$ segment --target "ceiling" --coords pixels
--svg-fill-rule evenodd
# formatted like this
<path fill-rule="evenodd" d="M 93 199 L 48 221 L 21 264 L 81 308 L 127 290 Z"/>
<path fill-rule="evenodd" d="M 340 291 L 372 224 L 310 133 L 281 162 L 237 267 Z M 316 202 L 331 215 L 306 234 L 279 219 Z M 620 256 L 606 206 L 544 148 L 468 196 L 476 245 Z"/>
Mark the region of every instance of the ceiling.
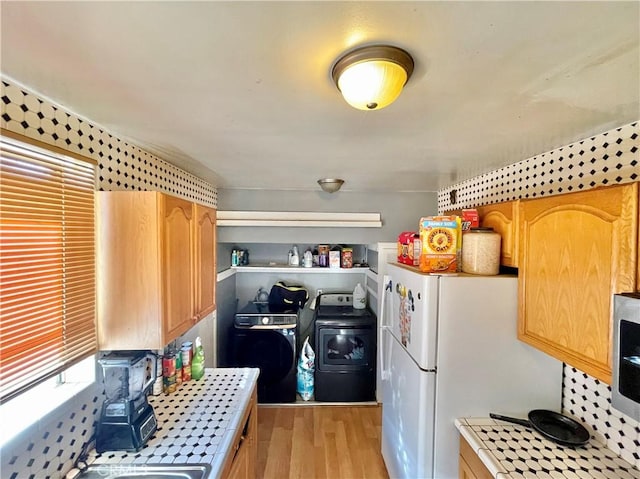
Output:
<path fill-rule="evenodd" d="M 4 2 L 0 2 L 1 28 L 1 74 L 113 133 L 222 188 L 318 190 L 317 179 L 327 177 L 345 178 L 344 190 L 363 192 L 430 191 L 640 119 L 640 2 L 511 1 L 361 2 L 206 2 Z M 400 98 L 388 108 L 370 112 L 355 110 L 344 101 L 330 78 L 330 67 L 341 53 L 360 45 L 385 42 L 410 51 L 416 68 Z"/>

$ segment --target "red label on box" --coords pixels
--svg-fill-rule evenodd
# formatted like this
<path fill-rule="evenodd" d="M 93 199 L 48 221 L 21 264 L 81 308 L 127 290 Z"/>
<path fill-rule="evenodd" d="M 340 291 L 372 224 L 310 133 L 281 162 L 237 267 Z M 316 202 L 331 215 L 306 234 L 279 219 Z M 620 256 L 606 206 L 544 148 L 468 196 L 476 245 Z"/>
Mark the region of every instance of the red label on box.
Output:
<path fill-rule="evenodd" d="M 468 232 L 471 228 L 475 228 L 479 227 L 479 214 L 477 209 L 463 209 L 461 213 L 461 229 L 463 233 Z"/>
<path fill-rule="evenodd" d="M 401 263 L 413 266 L 418 266 L 421 248 L 420 235 L 415 232 L 402 232 L 398 238 L 398 247 L 397 260 Z"/>

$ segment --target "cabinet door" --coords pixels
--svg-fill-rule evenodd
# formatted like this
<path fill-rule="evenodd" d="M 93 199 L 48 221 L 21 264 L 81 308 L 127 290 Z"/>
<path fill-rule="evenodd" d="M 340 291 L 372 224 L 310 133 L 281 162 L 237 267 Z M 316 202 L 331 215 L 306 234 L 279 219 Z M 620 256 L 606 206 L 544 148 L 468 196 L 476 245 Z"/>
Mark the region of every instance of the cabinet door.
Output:
<path fill-rule="evenodd" d="M 633 291 L 636 285 L 638 194 L 637 183 L 521 202 L 520 206 L 519 309 L 519 338 L 557 358 L 607 383 L 611 382 L 612 295 L 622 291 Z"/>
<path fill-rule="evenodd" d="M 195 204 L 195 278 L 196 284 L 195 313 L 198 318 L 202 318 L 215 310 L 215 295 L 216 273 L 215 251 L 216 245 L 216 211 L 215 209 Z"/>
<path fill-rule="evenodd" d="M 477 479 L 475 475 L 468 464 L 466 462 L 462 456 L 459 456 L 459 479 Z"/>
<path fill-rule="evenodd" d="M 493 476 L 466 440 L 460 434 L 459 475 L 459 479 L 493 479 Z"/>
<path fill-rule="evenodd" d="M 518 201 L 481 206 L 477 208 L 480 218 L 480 224 L 484 227 L 491 227 L 501 235 L 501 264 L 505 266 L 514 267 L 518 267 Z"/>
<path fill-rule="evenodd" d="M 163 214 L 162 223 L 163 229 L 162 244 L 164 283 L 164 302 L 165 306 L 164 315 L 165 344 L 171 341 L 184 332 L 197 321 L 194 316 L 193 231 L 193 212 L 192 203 L 183 199 L 167 196 L 163 196 Z"/>
<path fill-rule="evenodd" d="M 161 349 L 165 344 L 160 320 L 163 316 L 161 256 L 161 245 L 159 240 L 160 194 L 155 192 L 111 191 L 97 192 L 96 220 L 97 232 L 97 303 L 98 307 L 97 322 L 100 350 L 139 349 Z"/>
<path fill-rule="evenodd" d="M 257 416 L 258 412 L 257 407 L 257 390 L 254 386 L 252 393 L 250 402 L 243 417 L 243 429 L 237 431 L 234 440 L 230 455 L 223 469 L 221 476 L 227 479 L 256 479 L 257 449 Z"/>

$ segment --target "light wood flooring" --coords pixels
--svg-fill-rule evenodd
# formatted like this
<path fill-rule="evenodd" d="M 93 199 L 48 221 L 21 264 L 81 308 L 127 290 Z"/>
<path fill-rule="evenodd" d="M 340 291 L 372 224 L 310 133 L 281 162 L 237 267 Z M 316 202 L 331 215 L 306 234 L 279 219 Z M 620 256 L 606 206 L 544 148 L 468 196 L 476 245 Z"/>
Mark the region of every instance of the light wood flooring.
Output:
<path fill-rule="evenodd" d="M 262 479 L 325 479 L 389 479 L 380 451 L 381 409 L 380 405 L 364 406 L 290 406 L 282 407 L 258 405 L 258 457 L 256 476 Z"/>

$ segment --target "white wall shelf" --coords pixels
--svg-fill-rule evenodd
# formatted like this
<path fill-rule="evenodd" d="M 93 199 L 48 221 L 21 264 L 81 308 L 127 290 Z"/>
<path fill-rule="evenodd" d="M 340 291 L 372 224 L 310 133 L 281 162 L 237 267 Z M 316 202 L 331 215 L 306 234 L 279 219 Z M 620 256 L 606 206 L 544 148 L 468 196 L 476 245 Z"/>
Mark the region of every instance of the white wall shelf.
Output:
<path fill-rule="evenodd" d="M 254 226 L 316 227 L 337 227 L 380 228 L 382 224 L 380 213 L 351 213 L 309 212 L 283 212 L 261 211 L 217 211 L 217 225 L 221 227 L 228 226 Z"/>
<path fill-rule="evenodd" d="M 366 267 L 342 268 L 314 267 L 310 268 L 291 266 L 280 264 L 271 265 L 265 264 L 261 265 L 257 264 L 256 265 L 240 266 L 232 266 L 230 269 L 239 273 L 248 272 L 284 273 L 297 274 L 366 274 L 370 270 Z"/>

